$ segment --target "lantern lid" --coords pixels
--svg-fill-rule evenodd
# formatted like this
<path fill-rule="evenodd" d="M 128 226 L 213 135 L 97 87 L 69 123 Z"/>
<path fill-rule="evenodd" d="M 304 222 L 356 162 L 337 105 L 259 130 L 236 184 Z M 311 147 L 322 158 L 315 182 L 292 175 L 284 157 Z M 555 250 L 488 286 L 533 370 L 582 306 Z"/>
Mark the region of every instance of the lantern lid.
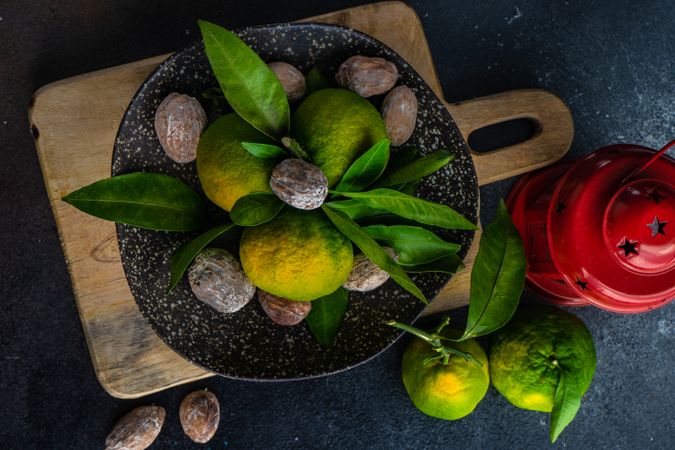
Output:
<path fill-rule="evenodd" d="M 661 306 L 675 297 L 675 189 L 672 184 L 675 179 L 675 161 L 666 155 L 653 159 L 656 151 L 644 147 L 621 144 L 602 148 L 580 160 L 566 172 L 557 185 L 547 211 L 547 231 L 552 260 L 565 281 L 578 295 L 602 308 L 620 312 L 642 312 Z M 669 221 L 674 230 L 669 231 Z"/>
<path fill-rule="evenodd" d="M 610 201 L 603 220 L 603 236 L 606 248 L 618 263 L 639 274 L 659 274 L 675 267 L 675 232 L 666 229 L 668 222 L 675 226 L 675 188 L 664 180 L 650 179 L 641 179 L 622 186 Z"/>

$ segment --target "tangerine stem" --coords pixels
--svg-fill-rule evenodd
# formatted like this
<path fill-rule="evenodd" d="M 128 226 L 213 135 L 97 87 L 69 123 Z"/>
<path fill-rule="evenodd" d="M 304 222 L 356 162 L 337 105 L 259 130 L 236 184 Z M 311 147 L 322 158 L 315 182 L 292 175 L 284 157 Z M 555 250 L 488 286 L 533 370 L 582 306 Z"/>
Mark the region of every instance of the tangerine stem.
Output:
<path fill-rule="evenodd" d="M 435 334 L 440 334 L 443 329 L 444 328 L 449 325 L 451 319 L 450 316 L 444 316 L 441 322 L 435 331 Z"/>
<path fill-rule="evenodd" d="M 392 320 L 386 322 L 387 325 L 394 327 L 412 334 L 421 339 L 427 342 L 435 347 L 440 346 L 440 341 L 431 334 L 409 325 L 405 324 Z"/>
<path fill-rule="evenodd" d="M 444 346 L 440 341 L 444 338 L 438 334 L 443 328 L 449 324 L 450 318 L 446 316 L 437 328 L 437 332 L 429 333 L 412 326 L 392 320 L 385 322 L 388 325 L 410 333 L 430 344 L 434 350 L 440 354 L 435 356 L 425 359 L 424 364 L 428 364 L 437 359 L 441 359 L 444 365 L 448 365 L 450 355 L 460 356 L 467 361 L 470 361 L 482 368 L 482 364 L 470 353 L 461 351 L 451 347 Z"/>
<path fill-rule="evenodd" d="M 309 157 L 308 153 L 304 150 L 296 140 L 290 137 L 286 136 L 281 139 L 281 143 L 296 157 L 305 161 L 309 161 Z"/>

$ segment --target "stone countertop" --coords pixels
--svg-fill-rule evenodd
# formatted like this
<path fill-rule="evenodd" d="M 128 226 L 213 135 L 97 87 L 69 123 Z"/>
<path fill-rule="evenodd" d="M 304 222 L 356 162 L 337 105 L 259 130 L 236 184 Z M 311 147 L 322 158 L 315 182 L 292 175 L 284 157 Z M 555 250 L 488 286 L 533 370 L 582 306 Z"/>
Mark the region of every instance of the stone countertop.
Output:
<path fill-rule="evenodd" d="M 399 363 L 407 338 L 371 362 L 335 376 L 307 381 L 265 384 L 213 378 L 133 401 L 113 399 L 100 387 L 94 375 L 73 298 L 71 286 L 29 130 L 26 111 L 32 92 L 48 82 L 179 49 L 199 38 L 195 19 L 204 18 L 232 28 L 255 24 L 287 21 L 360 4 L 356 1 L 208 1 L 198 2 L 163 0 L 100 2 L 84 0 L 4 0 L 0 5 L 0 157 L 0 266 L 3 275 L 0 285 L 0 440 L 5 449 L 98 449 L 116 420 L 137 405 L 155 403 L 168 409 L 167 423 L 153 448 L 196 448 L 182 433 L 177 412 L 180 401 L 191 390 L 207 387 L 221 399 L 222 417 L 218 433 L 205 448 L 542 448 L 548 446 L 548 415 L 515 409 L 492 388 L 473 414 L 455 423 L 426 417 L 412 406 L 400 382 Z M 657 148 L 675 137 L 675 12 L 668 0 L 630 1 L 445 1 L 418 0 L 410 2 L 423 22 L 447 100 L 454 101 L 525 87 L 545 88 L 559 95 L 573 111 L 576 133 L 570 156 L 577 157 L 609 143 L 628 142 Z M 571 448 L 672 448 L 675 359 L 675 304 L 646 314 L 623 317 L 592 308 L 574 310 L 593 332 L 598 354 L 598 370 L 576 418 L 556 445 Z M 488 221 L 513 182 L 512 178 L 481 189 L 483 220 Z M 486 133 L 485 142 L 501 138 L 500 133 Z M 506 133 L 517 137 L 523 130 Z"/>

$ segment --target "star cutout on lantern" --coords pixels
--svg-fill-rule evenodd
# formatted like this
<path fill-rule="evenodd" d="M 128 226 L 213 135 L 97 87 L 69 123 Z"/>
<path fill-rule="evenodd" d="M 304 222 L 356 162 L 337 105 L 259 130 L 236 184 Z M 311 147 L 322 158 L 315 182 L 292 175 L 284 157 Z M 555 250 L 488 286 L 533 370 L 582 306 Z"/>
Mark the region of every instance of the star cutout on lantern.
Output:
<path fill-rule="evenodd" d="M 654 188 L 649 189 L 646 195 L 650 198 L 657 204 L 659 204 L 661 200 L 665 198 L 665 196 L 660 192 L 658 188 L 654 187 Z"/>
<path fill-rule="evenodd" d="M 667 223 L 668 222 L 662 221 L 660 221 L 655 215 L 653 222 L 651 223 L 646 224 L 646 226 L 650 228 L 651 232 L 651 236 L 654 237 L 658 234 L 664 235 L 665 237 L 665 233 L 664 229 Z"/>
<path fill-rule="evenodd" d="M 588 289 L 587 285 L 588 283 L 587 281 L 583 281 L 579 278 L 577 276 L 575 283 L 576 284 L 583 290 L 587 290 Z"/>
<path fill-rule="evenodd" d="M 619 245 L 618 248 L 623 250 L 624 252 L 624 256 L 627 257 L 632 254 L 638 255 L 638 251 L 636 247 L 638 243 L 637 241 L 631 241 L 627 238 L 625 238 L 623 244 Z"/>
<path fill-rule="evenodd" d="M 556 208 L 556 212 L 557 214 L 561 214 L 563 210 L 567 208 L 567 206 L 565 202 L 563 201 L 558 201 L 557 204 Z"/>

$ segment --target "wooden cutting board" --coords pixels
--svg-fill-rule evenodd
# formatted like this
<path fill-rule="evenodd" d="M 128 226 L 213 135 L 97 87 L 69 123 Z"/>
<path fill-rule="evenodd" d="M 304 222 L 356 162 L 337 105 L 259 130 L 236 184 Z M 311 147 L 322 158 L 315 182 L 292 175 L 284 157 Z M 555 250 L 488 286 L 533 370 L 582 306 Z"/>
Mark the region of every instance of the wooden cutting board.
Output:
<path fill-rule="evenodd" d="M 29 111 L 36 146 L 49 198 L 58 228 L 78 308 L 95 371 L 102 386 L 115 398 L 135 398 L 212 375 L 184 360 L 161 341 L 142 317 L 129 290 L 121 262 L 114 224 L 87 215 L 59 200 L 65 194 L 110 175 L 113 144 L 121 118 L 133 94 L 153 69 L 169 55 L 155 57 L 63 80 L 44 86 L 35 93 Z M 473 154 L 480 185 L 516 175 L 550 164 L 564 155 L 572 141 L 573 129 L 570 112 L 558 98 L 542 90 L 519 90 L 447 105 L 465 137 L 478 128 L 516 118 L 528 118 L 535 122 L 537 131 L 534 137 L 525 142 L 485 154 Z M 442 99 L 442 94 L 429 49 L 419 18 L 411 8 L 400 2 L 381 2 L 301 20 L 337 24 L 354 28 L 377 38 L 395 50 L 414 67 Z M 465 261 L 467 268 L 455 276 L 424 312 L 428 314 L 464 305 L 468 302 L 469 271 L 479 243 L 477 238 Z"/>

